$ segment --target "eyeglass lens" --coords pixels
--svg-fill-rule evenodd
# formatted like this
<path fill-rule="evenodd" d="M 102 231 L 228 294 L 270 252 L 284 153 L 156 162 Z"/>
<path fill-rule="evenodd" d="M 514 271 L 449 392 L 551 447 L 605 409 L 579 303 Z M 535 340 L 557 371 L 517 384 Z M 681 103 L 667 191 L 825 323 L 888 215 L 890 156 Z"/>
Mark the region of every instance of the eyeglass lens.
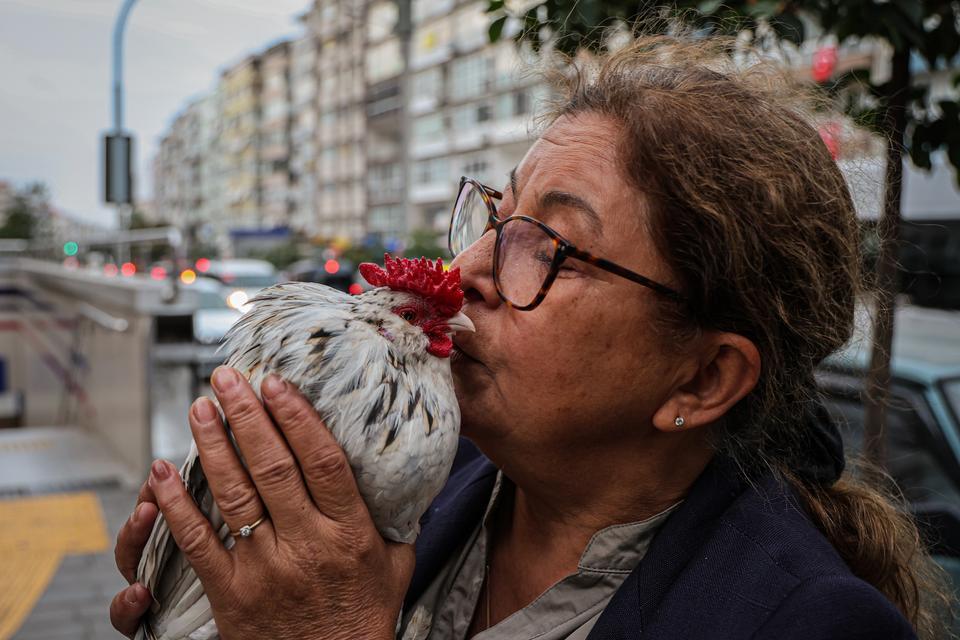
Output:
<path fill-rule="evenodd" d="M 456 213 L 450 233 L 450 249 L 453 255 L 458 255 L 481 237 L 486 229 L 489 218 L 489 211 L 482 195 L 477 187 L 472 183 L 467 182 L 460 193 L 455 208 Z"/>
<path fill-rule="evenodd" d="M 495 273 L 497 285 L 501 292 L 514 306 L 525 307 L 533 302 L 547 279 L 557 246 L 552 238 L 539 226 L 526 220 L 514 218 L 504 223 L 500 229 L 500 235 L 495 258 Z"/>
<path fill-rule="evenodd" d="M 540 226 L 519 218 L 511 218 L 501 225 L 497 240 L 494 270 L 497 287 L 503 296 L 515 306 L 522 307 L 530 305 L 536 298 L 547 278 L 556 250 L 556 243 Z M 461 191 L 455 208 L 456 212 L 450 234 L 450 248 L 453 254 L 457 255 L 481 238 L 489 225 L 489 210 L 478 188 L 472 183 L 467 182 Z"/>

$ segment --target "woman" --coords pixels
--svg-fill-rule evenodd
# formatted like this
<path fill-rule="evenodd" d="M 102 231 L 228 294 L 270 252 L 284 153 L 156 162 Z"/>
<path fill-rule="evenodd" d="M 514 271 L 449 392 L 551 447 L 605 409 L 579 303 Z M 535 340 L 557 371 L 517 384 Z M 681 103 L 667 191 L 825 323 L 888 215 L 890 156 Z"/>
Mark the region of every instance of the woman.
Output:
<path fill-rule="evenodd" d="M 450 235 L 476 334 L 459 339 L 454 371 L 465 434 L 483 455 L 465 444 L 448 485 L 425 517 L 417 549 L 384 543 L 375 533 L 340 452 L 305 401 L 278 379 L 264 383 L 265 410 L 236 372 L 218 369 L 213 386 L 252 467 L 244 473 L 208 400 L 196 401 L 190 420 L 210 482 L 222 485 L 223 511 L 250 523 L 264 513 L 263 501 L 288 505 L 286 525 L 264 526 L 226 552 L 188 500 L 169 464 L 158 462 L 117 545 L 118 566 L 130 580 L 158 505 L 203 581 L 224 638 L 686 638 L 934 638 L 939 628 L 932 603 L 941 593 L 914 527 L 898 506 L 844 470 L 840 440 L 815 399 L 813 367 L 850 337 L 858 273 L 856 216 L 843 178 L 813 127 L 779 97 L 782 87 L 757 72 L 714 71 L 712 47 L 663 39 L 638 42 L 573 80 L 543 134 L 512 173 L 504 192 L 463 180 Z M 118 594 L 110 608 L 114 625 L 129 635 L 149 603 L 149 593 L 136 584 Z"/>

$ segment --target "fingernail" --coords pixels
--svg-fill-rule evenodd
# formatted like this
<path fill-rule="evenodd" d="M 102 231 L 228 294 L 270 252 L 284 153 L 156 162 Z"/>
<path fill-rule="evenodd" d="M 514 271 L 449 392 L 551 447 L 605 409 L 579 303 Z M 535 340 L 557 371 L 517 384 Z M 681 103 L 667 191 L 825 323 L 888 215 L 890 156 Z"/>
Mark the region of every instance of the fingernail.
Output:
<path fill-rule="evenodd" d="M 128 605 L 135 606 L 137 605 L 140 599 L 140 586 L 137 582 L 136 584 L 130 586 L 126 591 L 124 598 Z"/>
<path fill-rule="evenodd" d="M 213 386 L 219 391 L 227 391 L 236 385 L 237 381 L 236 371 L 228 367 L 218 367 L 213 374 L 212 379 Z"/>
<path fill-rule="evenodd" d="M 209 398 L 202 397 L 196 399 L 193 404 L 193 412 L 196 419 L 200 422 L 210 422 L 214 420 L 216 416 L 216 412 L 212 402 Z"/>
<path fill-rule="evenodd" d="M 165 462 L 161 460 L 156 460 L 152 466 L 152 474 L 155 479 L 162 481 L 169 477 L 170 473 L 169 468 Z"/>
<path fill-rule="evenodd" d="M 275 374 L 269 374 L 264 380 L 261 387 L 262 394 L 268 397 L 276 397 L 285 390 L 286 385 L 285 381 Z"/>
<path fill-rule="evenodd" d="M 133 514 L 132 519 L 133 523 L 138 523 L 140 519 L 142 512 L 143 505 L 142 503 L 139 505 L 137 505 Z"/>

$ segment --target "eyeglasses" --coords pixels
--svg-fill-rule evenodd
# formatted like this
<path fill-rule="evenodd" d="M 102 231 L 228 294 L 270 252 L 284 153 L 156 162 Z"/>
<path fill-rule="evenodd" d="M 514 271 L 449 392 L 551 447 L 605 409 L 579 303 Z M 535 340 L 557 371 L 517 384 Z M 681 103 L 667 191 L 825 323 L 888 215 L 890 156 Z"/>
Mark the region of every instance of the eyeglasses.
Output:
<path fill-rule="evenodd" d="M 570 258 L 582 261 L 642 285 L 674 301 L 683 302 L 684 298 L 679 292 L 614 263 L 577 248 L 549 226 L 534 218 L 518 214 L 500 220 L 494 200 L 503 199 L 502 193 L 471 178 L 462 177 L 452 215 L 448 238 L 451 255 L 456 256 L 482 237 L 490 228 L 496 231 L 493 266 L 493 276 L 498 294 L 505 303 L 518 310 L 525 311 L 534 309 L 542 302 L 557 276 L 564 261 Z"/>

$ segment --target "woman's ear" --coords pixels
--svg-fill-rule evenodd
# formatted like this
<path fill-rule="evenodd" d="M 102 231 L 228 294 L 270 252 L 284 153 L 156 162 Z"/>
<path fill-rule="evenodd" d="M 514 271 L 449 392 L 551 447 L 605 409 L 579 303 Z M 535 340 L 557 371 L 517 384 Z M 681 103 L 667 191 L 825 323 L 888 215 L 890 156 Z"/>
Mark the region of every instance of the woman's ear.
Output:
<path fill-rule="evenodd" d="M 708 425 L 717 421 L 756 386 L 761 370 L 761 362 L 758 350 L 752 341 L 738 334 L 722 332 L 705 332 L 700 336 L 698 349 L 688 357 L 695 358 L 700 354 L 691 375 L 677 386 L 653 416 L 653 425 L 661 431 L 677 431 Z"/>

